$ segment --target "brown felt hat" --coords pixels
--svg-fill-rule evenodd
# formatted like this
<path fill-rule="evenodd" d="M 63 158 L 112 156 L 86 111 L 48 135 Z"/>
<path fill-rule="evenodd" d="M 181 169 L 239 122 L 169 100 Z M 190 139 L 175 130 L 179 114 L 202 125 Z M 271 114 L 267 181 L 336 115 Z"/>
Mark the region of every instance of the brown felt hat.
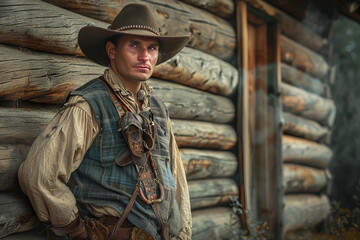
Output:
<path fill-rule="evenodd" d="M 79 31 L 78 40 L 80 48 L 87 57 L 94 62 L 104 66 L 108 66 L 109 62 L 105 47 L 108 40 L 112 37 L 123 34 L 154 37 L 158 39 L 159 43 L 159 57 L 157 63 L 157 65 L 169 59 L 177 54 L 185 45 L 189 38 L 189 36 L 161 36 L 159 32 L 159 27 L 154 16 L 151 11 L 146 5 L 140 4 L 128 4 L 123 8 L 115 18 L 110 26 L 106 29 L 93 26 L 88 26 L 84 27 Z"/>

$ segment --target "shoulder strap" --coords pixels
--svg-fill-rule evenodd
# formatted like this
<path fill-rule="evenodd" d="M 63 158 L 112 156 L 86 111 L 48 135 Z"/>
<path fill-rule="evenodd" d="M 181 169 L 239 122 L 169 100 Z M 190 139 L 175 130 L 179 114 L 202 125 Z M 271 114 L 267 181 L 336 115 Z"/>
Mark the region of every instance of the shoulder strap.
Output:
<path fill-rule="evenodd" d="M 131 111 L 129 107 L 122 100 L 119 96 L 118 98 L 113 91 L 105 80 L 106 79 L 100 78 L 104 81 L 102 81 L 106 87 L 114 105 L 116 110 L 118 113 L 120 118 L 119 123 L 119 128 L 123 116 L 125 113 L 125 111 Z M 129 202 L 121 216 L 118 221 L 115 228 L 118 229 L 123 223 L 127 217 L 135 201 L 136 197 L 139 193 L 139 192 L 143 193 L 142 192 L 140 185 L 140 179 L 143 172 L 144 168 L 141 168 L 138 172 L 138 177 L 139 179 L 135 189 Z M 156 217 L 160 227 L 160 231 L 159 231 L 162 240 L 166 240 L 169 239 L 170 234 L 169 233 L 169 228 L 168 224 L 164 223 L 162 219 L 159 207 L 157 201 L 151 201 L 151 205 Z M 162 187 L 160 181 L 159 183 L 162 189 Z M 160 199 L 161 202 L 162 200 L 163 195 Z M 114 233 L 116 232 L 115 230 Z"/>

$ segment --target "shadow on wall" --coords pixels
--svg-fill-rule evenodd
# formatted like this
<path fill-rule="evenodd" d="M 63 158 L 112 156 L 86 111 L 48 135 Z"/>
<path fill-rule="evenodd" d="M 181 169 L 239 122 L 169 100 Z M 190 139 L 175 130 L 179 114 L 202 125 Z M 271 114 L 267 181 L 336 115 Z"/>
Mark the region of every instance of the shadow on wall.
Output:
<path fill-rule="evenodd" d="M 335 82 L 330 86 L 337 109 L 337 114 L 331 144 L 334 151 L 333 159 L 330 165 L 330 169 L 333 175 L 333 180 L 331 196 L 334 200 L 339 202 L 342 207 L 352 209 L 360 204 L 360 200 L 353 197 L 359 193 L 355 193 L 360 180 L 360 130 L 359 126 L 360 120 L 360 96 L 359 92 L 360 88 L 360 45 L 359 41 L 360 37 L 360 24 L 345 18 L 341 18 L 334 23 L 334 35 L 332 41 L 334 45 L 334 56 L 332 60 L 333 64 L 337 67 L 337 70 Z"/>

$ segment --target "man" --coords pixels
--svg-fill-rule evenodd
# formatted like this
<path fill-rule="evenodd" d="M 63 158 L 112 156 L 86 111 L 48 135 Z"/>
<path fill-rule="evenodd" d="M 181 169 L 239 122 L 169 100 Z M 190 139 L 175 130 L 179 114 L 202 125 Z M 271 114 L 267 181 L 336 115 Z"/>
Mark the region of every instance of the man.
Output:
<path fill-rule="evenodd" d="M 191 239 L 191 213 L 186 179 L 166 107 L 162 101 L 152 93 L 146 81 L 151 75 L 156 64 L 160 64 L 178 53 L 188 40 L 188 36 L 166 37 L 160 35 L 156 21 L 149 8 L 141 4 L 129 4 L 122 9 L 108 29 L 89 26 L 82 28 L 79 33 L 79 45 L 86 56 L 94 62 L 109 67 L 101 77 L 93 80 L 71 93 L 67 102 L 40 136 L 36 139 L 18 173 L 21 188 L 29 198 L 40 220 L 46 222 L 50 221 L 52 225 L 51 229 L 57 235 L 78 239 Z"/>

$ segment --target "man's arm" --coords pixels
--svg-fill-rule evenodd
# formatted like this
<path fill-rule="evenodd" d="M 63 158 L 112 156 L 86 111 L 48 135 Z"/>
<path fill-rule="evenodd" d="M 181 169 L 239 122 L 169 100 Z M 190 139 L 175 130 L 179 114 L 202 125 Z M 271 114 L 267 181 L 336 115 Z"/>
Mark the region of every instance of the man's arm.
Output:
<path fill-rule="evenodd" d="M 183 240 L 191 240 L 192 230 L 191 231 L 192 225 L 192 220 L 190 202 L 189 192 L 185 173 L 179 150 L 174 136 L 172 128 L 170 118 L 168 122 L 168 126 L 170 133 L 170 156 L 171 170 L 177 187 L 176 192 L 176 199 L 179 206 L 180 212 L 181 229 L 180 234 L 178 237 Z"/>
<path fill-rule="evenodd" d="M 95 119 L 92 116 L 92 111 L 89 105 L 82 97 L 75 96 L 70 98 L 68 103 L 64 107 L 51 121 L 45 130 L 40 134 L 31 147 L 26 160 L 21 165 L 18 172 L 19 182 L 24 193 L 28 196 L 35 211 L 40 220 L 45 222 L 50 221 L 53 226 L 60 227 L 65 226 L 73 222 L 77 217 L 78 210 L 76 206 L 76 201 L 72 193 L 66 185 L 70 178 L 72 172 L 76 170 L 80 164 L 87 150 L 98 132 L 98 126 Z"/>

